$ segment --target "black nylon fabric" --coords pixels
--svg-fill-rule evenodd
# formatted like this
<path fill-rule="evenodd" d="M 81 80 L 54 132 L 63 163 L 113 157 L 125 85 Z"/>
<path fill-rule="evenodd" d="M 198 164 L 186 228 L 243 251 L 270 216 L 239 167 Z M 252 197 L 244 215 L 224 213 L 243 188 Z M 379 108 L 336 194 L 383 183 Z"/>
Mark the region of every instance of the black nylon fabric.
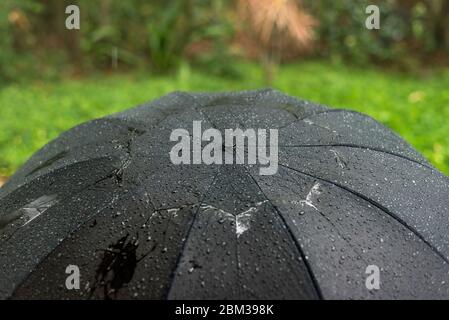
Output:
<path fill-rule="evenodd" d="M 123 112 L 82 124 L 66 132 L 34 154 L 0 190 L 0 299 L 338 299 L 449 299 L 449 180 L 399 136 L 370 117 L 356 112 L 330 108 L 287 96 L 274 89 L 216 94 L 176 92 L 154 101 Z M 259 176 L 259 165 L 173 165 L 168 155 L 174 143 L 169 140 L 171 131 L 180 127 L 191 131 L 193 121 L 202 121 L 202 129 L 279 129 L 279 169 L 275 175 Z M 71 263 L 80 267 L 81 289 L 67 290 L 65 269 Z M 380 266 L 381 284 L 380 290 L 367 290 L 365 269 L 370 265 Z"/>

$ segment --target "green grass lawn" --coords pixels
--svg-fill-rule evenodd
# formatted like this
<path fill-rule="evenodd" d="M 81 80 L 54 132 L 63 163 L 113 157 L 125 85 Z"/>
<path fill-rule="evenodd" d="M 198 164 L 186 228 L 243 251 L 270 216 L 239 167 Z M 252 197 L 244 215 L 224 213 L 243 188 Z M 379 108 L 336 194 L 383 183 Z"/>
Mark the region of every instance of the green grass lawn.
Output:
<path fill-rule="evenodd" d="M 174 76 L 157 76 L 146 74 L 96 76 L 92 78 L 49 83 L 39 83 L 24 85 L 10 85 L 0 89 L 0 175 L 10 175 L 34 152 L 63 131 L 79 123 L 125 109 L 158 97 L 174 90 L 207 91 L 239 90 L 265 87 L 261 70 L 254 64 L 243 64 L 238 67 L 244 76 L 237 80 L 222 79 L 203 72 L 192 70 L 185 64 Z M 436 166 L 449 176 L 449 70 L 433 72 L 423 76 L 394 74 L 373 69 L 368 70 L 335 65 L 319 62 L 305 62 L 281 67 L 278 75 L 272 86 L 288 94 L 335 107 L 357 110 L 368 114 L 395 130 L 420 151 Z"/>

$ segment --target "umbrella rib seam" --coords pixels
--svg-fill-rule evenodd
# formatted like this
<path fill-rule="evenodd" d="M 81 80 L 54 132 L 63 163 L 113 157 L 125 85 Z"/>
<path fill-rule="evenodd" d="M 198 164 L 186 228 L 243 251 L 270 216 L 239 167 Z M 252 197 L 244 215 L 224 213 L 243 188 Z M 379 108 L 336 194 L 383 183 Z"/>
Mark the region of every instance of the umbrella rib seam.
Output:
<path fill-rule="evenodd" d="M 323 114 L 331 113 L 336 112 L 346 112 L 358 114 L 360 115 L 361 113 L 355 111 L 342 109 L 327 109 L 325 110 L 316 112 L 312 111 L 312 113 L 305 116 L 301 118 L 298 117 L 297 119 L 285 125 L 278 128 L 279 130 L 290 126 L 299 122 L 303 122 L 308 124 L 309 125 L 313 125 L 317 127 L 327 129 L 314 123 L 309 123 L 304 120 L 306 120 L 311 117 Z M 286 110 L 284 109 L 279 109 L 282 110 Z"/>
<path fill-rule="evenodd" d="M 74 233 L 77 231 L 88 222 L 90 221 L 116 201 L 116 200 L 113 196 L 112 199 L 99 209 L 88 219 L 82 222 L 76 227 L 68 233 L 67 237 L 62 241 L 64 241 L 70 237 Z M 20 288 L 22 284 L 26 282 L 28 279 L 38 267 L 44 263 L 53 252 L 53 250 L 41 258 L 30 273 L 20 281 L 19 281 L 15 287 L 11 292 L 9 298 L 13 296 L 18 288 Z M 74 194 L 68 196 L 62 199 L 58 202 L 62 203 L 64 199 L 72 198 L 80 194 L 88 189 L 105 180 L 113 177 L 109 176 L 116 170 L 112 170 L 108 175 L 104 177 L 97 180 L 93 183 L 84 187 Z M 60 243 L 53 249 L 55 249 L 61 245 Z M 14 235 L 12 235 L 5 241 L 7 241 Z M 17 230 L 13 233 L 15 234 Z"/>
<path fill-rule="evenodd" d="M 288 148 L 302 148 L 325 147 L 344 147 L 358 149 L 367 150 L 371 150 L 373 151 L 390 155 L 406 160 L 410 161 L 425 167 L 433 171 L 436 171 L 436 169 L 427 164 L 419 162 L 419 161 L 404 155 L 388 151 L 384 149 L 380 148 L 365 146 L 353 144 L 341 144 L 335 143 L 337 144 L 322 144 L 300 145 L 279 145 L 279 147 Z"/>
<path fill-rule="evenodd" d="M 210 190 L 213 186 L 214 185 L 219 174 L 221 170 L 219 169 L 210 185 L 208 186 L 207 190 L 204 194 L 203 198 L 201 200 L 198 204 L 198 207 L 195 213 L 191 223 L 188 229 L 186 234 L 186 238 L 182 245 L 182 247 L 178 255 L 175 265 L 171 274 L 170 281 L 168 288 L 165 295 L 164 300 L 168 300 L 169 297 L 171 292 L 174 281 L 176 277 L 176 273 L 178 268 L 179 268 L 182 258 L 184 254 L 184 251 L 187 245 L 191 232 L 199 214 L 200 209 Z"/>
<path fill-rule="evenodd" d="M 341 109 L 328 109 L 326 110 L 310 114 L 302 118 L 298 118 L 298 119 L 288 124 L 278 128 L 278 130 L 280 130 L 290 126 L 299 122 L 304 122 L 306 123 L 305 120 L 314 116 L 331 113 L 338 113 L 342 112 L 351 113 L 364 116 L 366 117 L 366 115 L 357 111 L 353 110 Z M 388 127 L 384 125 L 383 125 L 385 129 L 388 129 L 393 136 L 397 137 L 403 140 L 403 138 L 395 132 L 393 131 Z M 319 125 L 315 123 L 307 123 L 307 124 L 312 125 L 318 128 L 326 129 L 329 130 L 327 128 Z M 415 160 L 414 162 L 416 162 L 422 165 L 432 169 L 435 170 L 430 166 Z M 374 120 L 376 120 L 374 118 L 368 117 Z M 408 159 L 412 161 L 414 160 L 412 159 Z M 374 148 L 370 148 L 373 149 L 374 151 Z"/>
<path fill-rule="evenodd" d="M 117 175 L 120 171 L 125 169 L 125 164 L 129 161 L 131 156 L 129 148 L 134 138 L 130 138 L 127 142 L 127 149 L 125 152 L 125 160 L 121 161 L 118 167 L 113 169 L 109 173 L 102 177 L 89 184 L 78 190 L 75 194 L 71 194 L 57 202 L 61 202 L 66 199 L 72 198 L 77 195 L 87 190 L 108 179 L 113 179 L 117 180 L 118 176 Z M 66 239 L 88 221 L 89 221 L 95 217 L 109 206 L 117 200 L 113 197 L 111 201 L 110 201 L 101 208 L 87 220 L 82 222 L 76 227 L 68 233 L 68 235 Z M 15 291 L 29 278 L 32 273 L 30 273 L 19 282 L 10 293 L 10 296 L 14 295 Z M 51 252 L 50 252 L 43 257 L 39 261 L 35 266 L 34 270 L 44 262 L 50 256 Z M 18 230 L 17 228 L 9 238 L 8 236 L 7 242 Z M 60 245 L 58 244 L 55 248 Z"/>
<path fill-rule="evenodd" d="M 316 278 L 312 271 L 311 267 L 308 262 L 305 258 L 305 255 L 296 239 L 295 238 L 291 230 L 286 223 L 283 217 L 277 209 L 263 191 L 259 184 L 257 182 L 246 167 L 244 167 L 250 177 L 254 182 L 264 196 L 275 210 L 285 227 L 287 231 L 291 237 L 303 261 L 314 287 L 319 299 L 323 300 L 323 296 L 320 287 Z M 211 121 L 207 115 L 205 115 L 194 107 L 194 109 L 202 115 L 205 119 L 211 123 L 214 128 L 217 128 L 213 121 Z M 196 102 L 202 107 L 204 108 L 205 106 L 198 102 L 196 98 L 192 95 L 191 95 Z"/>
<path fill-rule="evenodd" d="M 354 110 L 345 109 L 341 108 L 330 108 L 324 105 L 322 106 L 324 106 L 328 108 L 328 109 L 317 112 L 306 116 L 298 120 L 305 120 L 311 117 L 324 114 L 333 113 L 341 113 L 339 112 L 351 113 L 365 116 L 364 114 Z"/>
<path fill-rule="evenodd" d="M 184 251 L 189 239 L 189 237 L 199 213 L 200 208 L 204 201 L 211 188 L 215 182 L 217 177 L 221 170 L 219 169 L 213 180 L 207 189 L 203 197 L 199 203 L 198 207 L 195 213 L 190 226 L 187 231 L 186 238 L 183 244 L 172 272 L 170 283 L 166 293 L 165 300 L 167 300 L 170 295 L 173 284 L 176 277 L 176 272 L 179 266 L 183 256 Z M 191 93 L 186 93 L 187 96 L 191 98 L 194 102 L 200 105 L 194 95 L 190 94 Z M 204 120 L 208 120 L 193 104 L 192 109 L 198 113 L 206 119 Z"/>
<path fill-rule="evenodd" d="M 326 182 L 346 191 L 361 199 L 366 201 L 384 212 L 410 231 L 422 241 L 438 256 L 444 261 L 449 264 L 448 259 L 432 244 L 425 239 L 416 229 L 409 225 L 403 220 L 395 214 L 388 209 L 377 202 L 351 189 L 334 182 L 299 170 L 280 163 L 278 164 L 283 167 L 294 171 L 306 176 Z"/>
<path fill-rule="evenodd" d="M 107 180 L 107 179 L 112 177 L 114 174 L 119 168 L 115 168 L 103 177 L 99 178 L 91 183 L 82 187 L 82 188 L 76 190 L 74 194 L 71 194 L 58 200 L 57 203 L 61 203 L 68 199 L 72 198 L 76 195 L 90 188 L 103 181 Z M 4 241 L 3 243 L 7 243 L 19 230 L 21 228 L 18 228 L 12 232 Z M 39 177 L 44 177 L 52 173 L 53 172 L 50 172 L 43 175 Z M 20 189 L 28 184 L 24 184 L 19 187 Z M 86 161 L 82 161 L 80 162 L 72 163 L 74 164 L 78 164 Z M 122 164 L 120 164 L 120 168 L 121 167 Z M 56 169 L 59 170 L 60 168 Z"/>
<path fill-rule="evenodd" d="M 281 220 L 297 249 L 303 261 L 307 271 L 310 277 L 314 287 L 317 295 L 320 300 L 324 300 L 324 298 L 320 287 L 318 281 L 315 276 L 312 270 L 313 270 L 306 258 L 305 254 L 298 241 L 294 235 L 291 229 L 286 222 L 284 218 L 277 208 L 268 197 L 254 177 L 249 171 L 245 166 L 245 168 L 248 174 L 254 182 L 263 195 L 274 209 L 277 214 Z"/>
<path fill-rule="evenodd" d="M 205 108 L 205 105 L 204 105 L 197 100 L 195 96 L 190 94 L 190 95 L 193 99 L 199 106 L 201 108 L 199 109 L 197 108 L 194 105 L 193 109 L 201 115 L 206 121 L 210 122 L 213 128 L 215 128 L 217 127 L 215 123 L 205 114 L 204 114 L 202 110 L 199 110 L 202 108 Z M 239 247 L 238 246 L 238 240 L 237 238 L 236 245 L 236 253 L 237 271 L 237 275 L 238 283 L 240 283 L 240 264 L 239 260 L 240 258 L 238 252 Z M 240 294 L 241 292 L 241 288 L 239 285 L 238 289 L 239 287 Z M 218 172 L 217 175 L 218 177 Z"/>
<path fill-rule="evenodd" d="M 291 229 L 288 226 L 284 218 L 263 191 L 262 189 L 255 179 L 246 167 L 244 167 L 250 177 L 267 200 L 275 210 L 293 241 L 303 261 L 307 271 L 310 277 L 314 287 L 317 295 L 320 300 L 323 300 L 323 296 L 320 287 L 311 267 L 308 262 L 303 251 L 294 236 Z M 208 121 L 211 123 L 214 128 L 217 128 L 214 122 L 210 120 L 210 118 L 201 111 L 194 107 L 194 109 Z M 206 107 L 197 100 L 192 94 L 191 96 L 200 106 L 201 109 Z"/>

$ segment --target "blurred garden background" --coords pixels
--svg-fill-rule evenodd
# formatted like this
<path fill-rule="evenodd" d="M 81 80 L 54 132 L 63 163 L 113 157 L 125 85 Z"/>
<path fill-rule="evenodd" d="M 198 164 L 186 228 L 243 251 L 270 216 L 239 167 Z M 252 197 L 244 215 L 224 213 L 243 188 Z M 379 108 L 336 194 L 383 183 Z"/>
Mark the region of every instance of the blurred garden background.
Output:
<path fill-rule="evenodd" d="M 174 90 L 215 91 L 253 89 L 269 86 L 301 98 L 340 108 L 348 108 L 366 113 L 393 129 L 420 151 L 437 167 L 449 176 L 449 0 L 443 0 L 135 0 L 72 0 L 0 0 L 0 184 L 37 150 L 60 133 L 82 122 L 131 107 L 155 98 Z M 380 7 L 380 30 L 368 30 L 364 24 L 369 15 L 365 10 L 371 3 Z M 66 29 L 66 7 L 73 4 L 80 7 L 80 30 Z"/>

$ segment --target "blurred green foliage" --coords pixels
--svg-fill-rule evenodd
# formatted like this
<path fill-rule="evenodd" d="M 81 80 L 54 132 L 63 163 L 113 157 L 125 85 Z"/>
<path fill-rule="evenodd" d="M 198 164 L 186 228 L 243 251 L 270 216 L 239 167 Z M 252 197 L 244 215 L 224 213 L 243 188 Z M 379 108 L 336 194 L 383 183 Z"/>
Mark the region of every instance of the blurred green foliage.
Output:
<path fill-rule="evenodd" d="M 382 1 L 362 0 L 341 0 L 337 1 L 321 0 L 306 0 L 308 7 L 319 23 L 316 34 L 320 50 L 317 50 L 321 56 L 329 56 L 337 61 L 343 59 L 360 64 L 365 64 L 370 62 L 395 63 L 402 68 L 419 67 L 432 58 L 425 55 L 441 51 L 449 52 L 449 1 L 445 0 L 386 0 Z M 365 10 L 371 3 L 379 6 L 381 26 L 379 30 L 366 31 L 365 22 L 368 15 Z"/>
<path fill-rule="evenodd" d="M 0 81 L 45 80 L 60 79 L 66 76 L 83 75 L 98 71 L 150 70 L 154 72 L 173 72 L 185 61 L 201 67 L 210 73 L 225 76 L 238 76 L 231 50 L 238 40 L 236 36 L 236 29 L 242 18 L 238 13 L 237 2 L 246 0 L 135 0 L 131 1 L 111 0 L 1 0 L 0 8 Z M 447 62 L 449 54 L 449 0 L 380 0 L 374 2 L 381 8 L 381 30 L 369 30 L 365 29 L 366 8 L 373 0 L 291 0 L 299 3 L 301 9 L 313 16 L 318 23 L 315 29 L 316 41 L 315 49 L 308 54 L 315 56 L 329 57 L 336 61 L 345 60 L 353 63 L 364 64 L 373 62 L 404 67 L 419 67 L 438 60 L 432 58 L 436 55 L 443 56 Z M 81 29 L 77 31 L 65 29 L 65 7 L 71 4 L 78 4 L 81 12 Z M 239 28 L 240 34 L 252 31 Z"/>
<path fill-rule="evenodd" d="M 183 64 L 175 75 L 148 75 L 147 73 L 109 76 L 98 76 L 82 80 L 66 80 L 60 83 L 10 85 L 0 90 L 0 171 L 0 175 L 9 175 L 16 169 L 35 151 L 63 131 L 77 124 L 143 103 L 175 90 L 202 91 L 213 91 L 255 89 L 263 86 L 262 69 L 255 64 L 239 63 L 237 66 L 244 76 L 240 80 L 208 75 L 202 71 L 191 69 L 188 64 Z M 396 131 L 426 156 L 437 167 L 449 175 L 449 86 L 449 71 L 437 72 L 422 76 L 397 74 L 371 69 L 361 68 L 318 62 L 304 62 L 291 65 L 282 66 L 273 86 L 288 94 L 337 107 L 347 108 L 367 113 Z"/>
<path fill-rule="evenodd" d="M 232 74 L 232 67 L 228 45 L 233 33 L 233 26 L 223 13 L 229 8 L 230 1 L 224 0 L 151 0 L 136 0 L 132 1 L 104 0 L 95 1 L 85 0 L 1 0 L 0 5 L 0 81 L 27 80 L 49 80 L 82 74 L 87 74 L 98 70 L 115 71 L 145 69 L 160 73 L 174 71 L 180 64 L 182 60 L 189 58 L 192 63 L 210 68 L 213 73 Z M 76 4 L 80 7 L 81 25 L 80 30 L 67 30 L 65 26 L 65 7 L 71 4 Z M 189 47 L 202 42 L 209 50 L 199 47 L 194 57 L 186 57 Z M 117 59 L 118 70 L 114 70 L 114 59 Z"/>
<path fill-rule="evenodd" d="M 10 81 L 18 79 L 23 73 L 25 75 L 34 73 L 34 64 L 33 55 L 30 51 L 26 51 L 26 47 L 34 44 L 36 39 L 31 35 L 21 38 L 20 40 L 16 39 L 19 36 L 10 20 L 15 17 L 11 15 L 12 10 L 18 8 L 24 11 L 32 13 L 36 13 L 40 12 L 41 7 L 35 0 L 23 0 L 18 3 L 16 0 L 2 0 L 0 3 L 0 85 L 2 81 Z"/>
<path fill-rule="evenodd" d="M 376 58 L 380 60 L 391 60 L 398 57 L 404 45 L 401 41 L 404 40 L 407 34 L 407 26 L 405 21 L 400 16 L 395 8 L 395 1 L 384 1 L 376 3 L 379 6 L 381 14 L 381 27 L 379 30 L 369 31 L 365 28 L 365 21 L 367 17 L 365 10 L 369 5 L 373 4 L 373 0 L 344 0 L 338 1 L 314 0 L 310 2 L 310 8 L 319 22 L 317 33 L 322 49 L 321 54 L 324 56 L 330 56 L 335 60 L 348 59 L 360 64 L 369 62 L 371 58 Z"/>

